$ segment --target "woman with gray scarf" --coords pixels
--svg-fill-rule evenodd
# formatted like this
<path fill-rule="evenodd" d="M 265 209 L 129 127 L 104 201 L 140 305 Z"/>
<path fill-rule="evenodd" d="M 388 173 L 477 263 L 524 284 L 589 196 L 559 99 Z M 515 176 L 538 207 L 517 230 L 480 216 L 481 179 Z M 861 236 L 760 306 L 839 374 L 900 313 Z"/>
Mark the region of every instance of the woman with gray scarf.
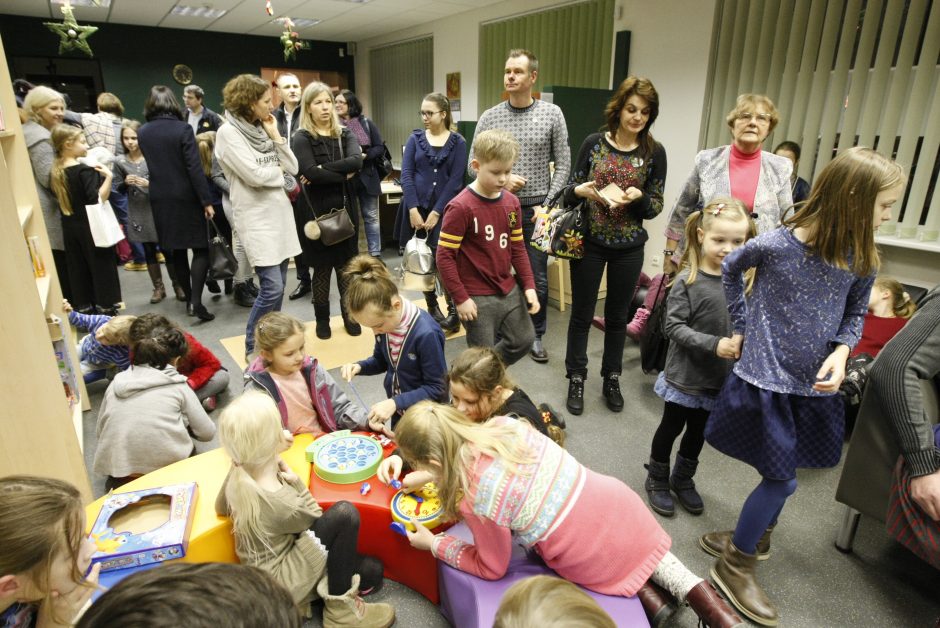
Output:
<path fill-rule="evenodd" d="M 217 130 L 215 155 L 230 185 L 230 196 L 234 217 L 233 227 L 240 237 L 248 259 L 259 277 L 260 289 L 250 312 L 246 328 L 246 359 L 254 352 L 254 329 L 259 318 L 270 311 L 279 311 L 282 305 L 288 260 L 301 252 L 288 193 L 296 192 L 298 182 L 293 178 L 299 166 L 287 140 L 280 135 L 275 118 L 272 113 L 270 85 L 257 75 L 243 74 L 230 80 L 222 90 L 226 124 Z"/>

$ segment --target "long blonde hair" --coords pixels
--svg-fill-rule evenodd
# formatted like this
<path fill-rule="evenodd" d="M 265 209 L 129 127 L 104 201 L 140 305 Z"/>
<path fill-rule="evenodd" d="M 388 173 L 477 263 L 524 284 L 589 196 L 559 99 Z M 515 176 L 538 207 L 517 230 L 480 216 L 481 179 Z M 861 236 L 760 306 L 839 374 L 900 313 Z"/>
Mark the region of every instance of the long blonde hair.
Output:
<path fill-rule="evenodd" d="M 690 285 L 695 282 L 703 257 L 702 245 L 699 241 L 698 228 L 707 233 L 714 222 L 719 221 L 747 221 L 747 240 L 757 235 L 757 227 L 746 207 L 740 200 L 725 196 L 714 197 L 702 210 L 694 211 L 686 220 L 685 229 L 686 246 L 680 262 L 680 268 L 690 270 L 685 284 Z M 748 270 L 748 291 L 753 283 L 753 272 Z"/>
<path fill-rule="evenodd" d="M 276 465 L 279 449 L 283 442 L 281 418 L 275 402 L 268 394 L 258 391 L 247 391 L 235 399 L 222 411 L 219 422 L 218 433 L 221 445 L 232 460 L 232 466 L 228 480 L 225 496 L 230 508 L 233 522 L 233 532 L 247 543 L 250 538 L 261 538 L 263 547 L 246 546 L 249 552 L 260 553 L 264 548 L 270 551 L 270 547 L 264 540 L 268 535 L 261 521 L 262 506 L 269 502 L 266 492 L 255 481 L 252 474 L 271 465 Z"/>
<path fill-rule="evenodd" d="M 11 475 L 0 479 L 0 537 L 3 543 L 3 550 L 0 554 L 0 575 L 23 575 L 45 596 L 42 605 L 52 604 L 52 593 L 49 582 L 52 563 L 59 554 L 66 553 L 71 559 L 70 578 L 74 583 L 88 587 L 78 566 L 78 559 L 84 537 L 84 511 L 80 492 L 72 485 L 61 480 L 25 475 Z M 71 617 L 53 617 L 57 622 L 68 623 Z"/>
<path fill-rule="evenodd" d="M 454 407 L 425 400 L 412 406 L 405 412 L 394 433 L 403 458 L 414 468 L 431 468 L 433 462 L 439 463 L 437 486 L 445 517 L 457 519 L 459 503 L 464 495 L 471 495 L 473 488 L 469 484 L 471 469 L 476 455 L 487 455 L 500 460 L 515 472 L 520 470 L 520 466 L 534 462 L 525 444 L 525 432 L 532 429 L 527 422 L 517 421 L 501 424 L 490 422 L 476 424 Z"/>
<path fill-rule="evenodd" d="M 874 241 L 874 206 L 878 193 L 904 184 L 906 179 L 901 166 L 870 148 L 854 147 L 839 153 L 823 170 L 815 181 L 808 199 L 784 224 L 790 228 L 806 228 L 810 235 L 806 244 L 812 253 L 830 265 L 843 270 L 849 270 L 857 276 L 869 276 L 880 268 L 880 257 Z"/>
<path fill-rule="evenodd" d="M 212 166 L 213 154 L 216 138 L 216 131 L 207 131 L 197 134 L 195 137 L 203 171 L 207 178 L 212 176 Z"/>
<path fill-rule="evenodd" d="M 64 164 L 65 158 L 63 154 L 64 149 L 82 135 L 82 129 L 66 124 L 58 124 L 52 129 L 51 138 L 55 156 L 50 173 L 50 185 L 59 203 L 62 213 L 67 216 L 72 216 L 73 209 L 69 193 Z"/>
<path fill-rule="evenodd" d="M 600 606 L 596 601 L 573 583 L 554 576 L 540 575 L 521 580 L 510 587 L 503 597 L 494 619 L 493 628 L 528 628 L 534 626 L 541 628 L 566 628 L 574 626 L 590 626 L 594 628 L 616 628 L 614 621 Z"/>
<path fill-rule="evenodd" d="M 317 81 L 313 81 L 304 88 L 301 99 L 301 104 L 300 127 L 304 129 L 316 137 L 318 132 L 309 110 L 310 103 L 318 96 L 322 93 L 328 94 L 333 104 L 331 112 L 330 136 L 336 138 L 340 138 L 342 134 L 343 128 L 339 116 L 336 111 L 334 99 L 331 88 L 324 83 Z"/>

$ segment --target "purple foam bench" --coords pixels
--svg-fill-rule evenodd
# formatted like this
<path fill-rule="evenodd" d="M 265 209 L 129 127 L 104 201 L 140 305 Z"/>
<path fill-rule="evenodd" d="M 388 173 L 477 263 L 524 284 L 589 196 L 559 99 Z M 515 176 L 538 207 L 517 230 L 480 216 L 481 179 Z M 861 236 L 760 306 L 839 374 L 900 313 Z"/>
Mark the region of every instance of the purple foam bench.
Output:
<path fill-rule="evenodd" d="M 438 563 L 441 614 L 456 628 L 491 628 L 504 593 L 515 583 L 526 578 L 539 575 L 558 576 L 533 552 L 528 552 L 520 545 L 515 545 L 506 575 L 497 581 L 485 580 L 455 569 L 442 561 Z M 639 600 L 635 597 L 609 596 L 581 588 L 588 594 L 612 617 L 618 627 L 649 627 L 649 623 Z M 446 532 L 466 541 L 472 541 L 472 536 L 465 523 L 459 523 Z"/>

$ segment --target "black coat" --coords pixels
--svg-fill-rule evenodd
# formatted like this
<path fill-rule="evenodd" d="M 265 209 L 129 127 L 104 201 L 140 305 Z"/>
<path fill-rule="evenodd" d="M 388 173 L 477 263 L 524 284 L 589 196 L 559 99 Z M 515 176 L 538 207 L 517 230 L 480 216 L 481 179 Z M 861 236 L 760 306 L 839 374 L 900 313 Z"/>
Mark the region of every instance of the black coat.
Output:
<path fill-rule="evenodd" d="M 341 208 L 345 206 L 356 229 L 356 233 L 353 237 L 332 246 L 325 246 L 318 240 L 313 241 L 304 236 L 300 238 L 306 264 L 313 266 L 325 264 L 339 265 L 358 253 L 358 201 L 353 189 L 353 180 L 346 178 L 348 174 L 358 172 L 362 166 L 362 152 L 357 140 L 352 132 L 344 128 L 341 139 L 313 135 L 302 129 L 293 134 L 291 145 L 299 165 L 299 173 L 309 181 L 297 199 L 297 216 L 305 221 L 329 213 L 332 209 Z M 339 144 L 341 140 L 343 148 L 341 154 Z"/>
<path fill-rule="evenodd" d="M 150 176 L 150 201 L 161 247 L 166 250 L 177 249 L 206 248 L 208 244 L 207 229 L 203 207 L 213 204 L 206 176 L 202 168 L 192 129 L 187 123 L 168 115 L 157 117 L 143 125 L 138 132 L 139 145 L 148 165 Z"/>

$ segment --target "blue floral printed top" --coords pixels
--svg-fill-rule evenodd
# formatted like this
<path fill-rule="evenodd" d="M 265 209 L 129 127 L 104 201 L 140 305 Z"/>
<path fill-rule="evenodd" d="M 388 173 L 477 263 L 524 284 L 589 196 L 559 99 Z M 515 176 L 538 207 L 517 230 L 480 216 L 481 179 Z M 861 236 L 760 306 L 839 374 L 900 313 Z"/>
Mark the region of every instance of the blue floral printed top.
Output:
<path fill-rule="evenodd" d="M 618 208 L 613 208 L 588 200 L 586 204 L 588 216 L 588 230 L 586 237 L 596 243 L 610 248 L 627 249 L 641 246 L 649 237 L 642 225 L 642 220 L 655 218 L 663 209 L 663 196 L 667 165 L 665 148 L 655 141 L 652 154 L 644 157 L 639 148 L 629 151 L 622 151 L 611 145 L 603 133 L 595 133 L 588 136 L 582 144 L 574 167 L 570 185 L 566 190 L 566 201 L 572 205 L 580 200 L 574 194 L 574 186 L 592 180 L 600 191 L 612 182 L 625 191 L 630 187 L 635 187 L 643 191 L 643 196 L 632 203 Z"/>

